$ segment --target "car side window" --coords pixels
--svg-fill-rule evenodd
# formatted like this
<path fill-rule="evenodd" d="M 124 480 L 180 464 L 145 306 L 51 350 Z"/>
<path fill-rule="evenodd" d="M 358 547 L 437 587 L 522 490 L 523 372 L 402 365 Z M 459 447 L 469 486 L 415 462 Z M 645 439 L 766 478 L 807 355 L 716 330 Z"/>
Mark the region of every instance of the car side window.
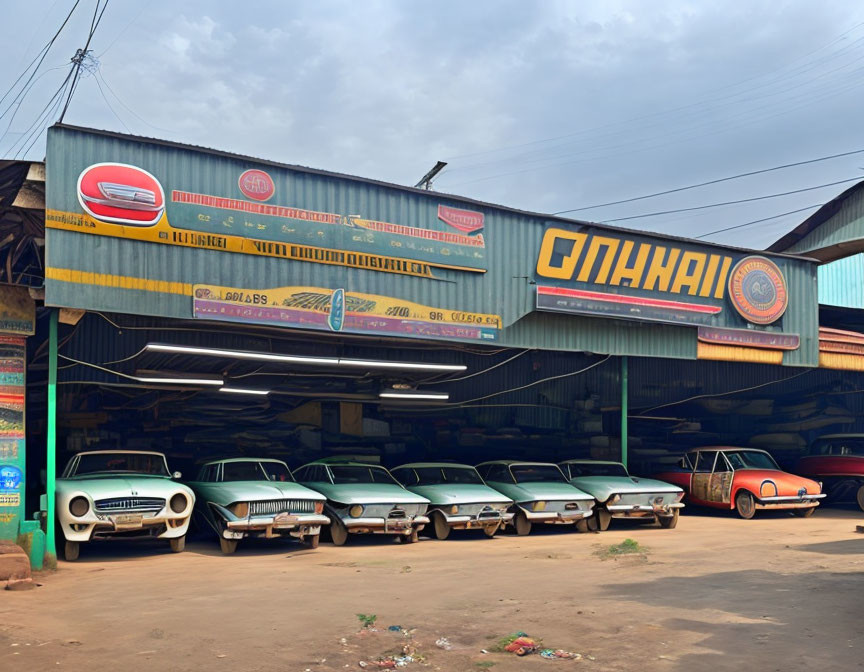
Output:
<path fill-rule="evenodd" d="M 309 467 L 302 467 L 294 472 L 294 478 L 298 481 L 306 481 L 310 479 L 308 479 Z"/>
<path fill-rule="evenodd" d="M 393 477 L 402 484 L 406 486 L 417 485 L 419 481 L 416 472 L 412 469 L 399 469 L 391 471 Z"/>
<path fill-rule="evenodd" d="M 712 451 L 713 452 L 700 452 L 698 455 L 695 472 L 700 473 L 710 473 L 713 469 L 714 462 L 717 453 Z"/>

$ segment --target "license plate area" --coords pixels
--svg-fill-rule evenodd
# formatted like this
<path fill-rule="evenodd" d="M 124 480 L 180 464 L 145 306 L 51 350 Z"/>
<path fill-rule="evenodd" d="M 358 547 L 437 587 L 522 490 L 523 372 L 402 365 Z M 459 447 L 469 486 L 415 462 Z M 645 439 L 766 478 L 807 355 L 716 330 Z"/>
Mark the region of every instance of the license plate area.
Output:
<path fill-rule="evenodd" d="M 385 531 L 389 531 L 398 532 L 404 531 L 410 528 L 410 522 L 401 520 L 395 520 L 387 519 L 385 522 Z"/>
<path fill-rule="evenodd" d="M 110 517 L 116 529 L 135 529 L 143 527 L 143 514 L 118 514 Z"/>
<path fill-rule="evenodd" d="M 295 524 L 298 522 L 299 518 L 295 515 L 287 513 L 278 513 L 274 518 L 274 524 L 277 526 L 283 526 Z"/>

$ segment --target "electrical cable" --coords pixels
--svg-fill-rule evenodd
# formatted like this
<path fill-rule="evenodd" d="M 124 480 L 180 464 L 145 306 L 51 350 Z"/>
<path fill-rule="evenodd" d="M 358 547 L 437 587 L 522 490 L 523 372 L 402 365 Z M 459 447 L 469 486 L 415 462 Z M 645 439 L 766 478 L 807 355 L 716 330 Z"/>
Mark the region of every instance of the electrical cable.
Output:
<path fill-rule="evenodd" d="M 430 385 L 456 382 L 468 379 L 488 372 L 494 369 L 504 365 L 533 350 L 527 349 L 521 351 L 509 358 L 484 369 L 462 377 L 446 379 L 437 381 L 425 381 L 421 384 L 426 385 Z"/>
<path fill-rule="evenodd" d="M 77 87 L 81 68 L 81 63 L 87 54 L 90 43 L 101 21 L 110 0 L 106 0 L 100 14 L 99 12 L 101 0 L 97 0 L 93 17 L 91 21 L 91 28 L 86 42 L 82 50 L 80 49 L 76 56 L 72 87 L 63 109 L 57 123 L 62 123 Z"/>
<path fill-rule="evenodd" d="M 651 217 L 662 215 L 703 210 L 712 208 L 771 199 L 797 194 L 855 181 L 862 181 L 862 176 L 855 177 L 815 186 L 784 192 L 749 198 L 703 205 L 699 206 L 647 213 L 625 217 L 603 220 L 602 223 L 611 223 Z"/>
<path fill-rule="evenodd" d="M 131 21 L 120 31 L 116 33 L 114 38 L 109 44 L 97 57 L 101 59 L 102 56 L 109 51 L 120 38 L 140 17 L 149 6 L 147 2 L 141 2 L 140 4 L 141 8 Z"/>
<path fill-rule="evenodd" d="M 98 77 L 94 76 L 94 80 L 104 101 L 114 116 L 121 124 L 128 134 L 132 135 L 132 132 L 119 116 L 116 112 L 106 96 L 103 90 L 100 82 Z"/>
<path fill-rule="evenodd" d="M 43 116 L 46 120 L 50 118 L 50 109 L 57 99 L 62 100 L 64 94 L 68 85 L 73 71 L 71 69 L 57 90 L 52 96 L 37 116 L 33 123 L 22 133 L 20 138 L 13 143 L 9 150 L 10 154 L 21 142 L 21 147 L 15 151 L 14 158 L 17 158 L 20 151 L 32 137 L 32 133 L 38 128 L 40 123 L 44 123 Z"/>
<path fill-rule="evenodd" d="M 822 203 L 815 204 L 769 217 L 759 219 L 733 226 L 720 229 L 696 236 L 694 239 L 701 239 L 715 234 L 746 227 L 755 224 L 802 212 L 825 205 Z"/>
<path fill-rule="evenodd" d="M 123 107 L 140 121 L 153 129 L 169 133 L 175 133 L 175 131 L 153 125 L 141 117 L 121 99 L 111 87 L 100 68 L 96 72 L 96 76 L 100 78 L 102 82 L 114 97 Z"/>

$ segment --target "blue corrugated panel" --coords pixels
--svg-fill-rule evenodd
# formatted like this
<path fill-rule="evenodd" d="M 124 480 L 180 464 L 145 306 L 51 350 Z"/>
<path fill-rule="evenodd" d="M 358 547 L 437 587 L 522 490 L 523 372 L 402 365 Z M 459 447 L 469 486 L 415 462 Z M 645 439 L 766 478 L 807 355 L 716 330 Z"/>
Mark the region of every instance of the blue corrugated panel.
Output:
<path fill-rule="evenodd" d="M 859 254 L 845 258 L 818 267 L 818 291 L 820 304 L 850 308 L 864 309 L 864 254 Z"/>

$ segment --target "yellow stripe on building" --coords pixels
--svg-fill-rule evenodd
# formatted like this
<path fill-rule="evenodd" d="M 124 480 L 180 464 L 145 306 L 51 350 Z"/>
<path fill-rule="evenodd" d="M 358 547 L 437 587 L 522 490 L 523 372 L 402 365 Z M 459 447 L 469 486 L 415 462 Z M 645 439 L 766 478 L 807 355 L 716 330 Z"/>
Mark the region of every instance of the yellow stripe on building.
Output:
<path fill-rule="evenodd" d="M 707 360 L 760 363 L 769 364 L 782 364 L 784 351 L 711 344 L 699 342 L 697 346 L 697 358 Z"/>
<path fill-rule="evenodd" d="M 175 282 L 101 273 L 88 272 L 79 270 L 48 267 L 46 271 L 46 279 L 58 281 L 107 287 L 191 296 L 192 292 L 192 283 Z"/>

